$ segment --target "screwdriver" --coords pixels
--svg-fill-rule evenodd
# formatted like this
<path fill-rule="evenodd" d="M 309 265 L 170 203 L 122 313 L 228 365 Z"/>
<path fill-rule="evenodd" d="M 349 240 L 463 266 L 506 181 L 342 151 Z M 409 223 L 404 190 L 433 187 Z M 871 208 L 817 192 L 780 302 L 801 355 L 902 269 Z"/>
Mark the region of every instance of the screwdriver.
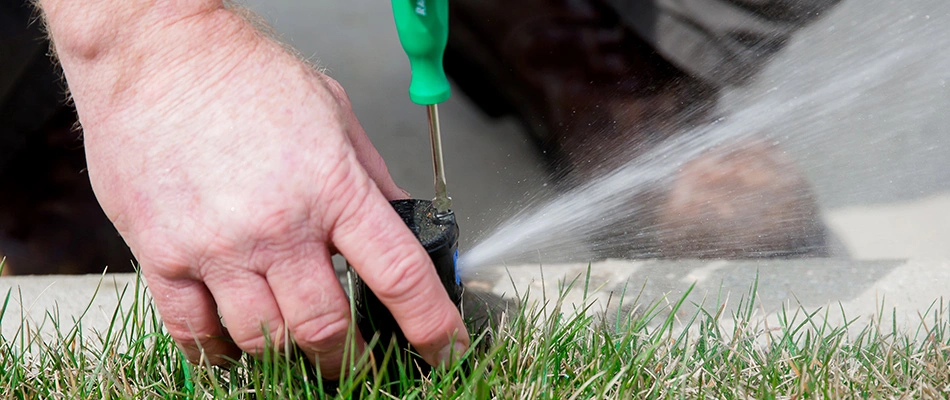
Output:
<path fill-rule="evenodd" d="M 460 309 L 464 287 L 457 270 L 459 228 L 454 212 L 450 210 L 451 199 L 447 196 L 437 104 L 449 99 L 450 87 L 442 65 L 443 56 L 448 36 L 448 0 L 393 0 L 394 17 L 401 43 L 409 58 L 412 76 L 409 92 L 411 101 L 426 107 L 435 177 L 435 196 L 434 200 L 407 199 L 391 200 L 392 206 L 429 255 L 436 272 L 451 301 Z M 354 287 L 355 319 L 361 334 L 368 340 L 378 335 L 379 341 L 373 350 L 377 360 L 384 360 L 391 356 L 387 351 L 389 344 L 395 343 L 400 352 L 397 358 L 410 367 L 398 371 L 399 362 L 391 362 L 387 369 L 390 379 L 382 387 L 393 393 L 402 393 L 404 381 L 396 378 L 409 375 L 410 381 L 415 372 L 428 373 L 428 366 L 412 348 L 393 316 L 362 278 L 357 274 Z"/>
<path fill-rule="evenodd" d="M 447 195 L 438 108 L 438 104 L 447 100 L 450 96 L 450 86 L 443 67 L 443 57 L 448 37 L 448 0 L 392 0 L 394 17 L 401 44 L 410 61 L 411 79 L 409 90 L 410 101 L 426 107 L 435 179 L 435 197 L 433 204 L 438 214 L 443 215 L 449 212 L 451 198 Z"/>

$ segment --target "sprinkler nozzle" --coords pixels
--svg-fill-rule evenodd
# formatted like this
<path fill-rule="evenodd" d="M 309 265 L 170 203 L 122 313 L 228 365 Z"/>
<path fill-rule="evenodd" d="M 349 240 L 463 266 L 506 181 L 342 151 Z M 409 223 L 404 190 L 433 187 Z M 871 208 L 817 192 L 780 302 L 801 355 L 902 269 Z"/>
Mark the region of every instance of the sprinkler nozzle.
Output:
<path fill-rule="evenodd" d="M 451 210 L 439 213 L 432 201 L 415 199 L 390 201 L 390 203 L 429 254 L 438 275 L 450 298 L 458 308 L 461 304 L 463 288 L 457 268 L 459 230 L 455 215 Z M 366 284 L 357 276 L 354 288 L 355 315 L 358 328 L 365 339 L 369 340 L 379 334 L 379 341 L 373 350 L 377 360 L 382 360 L 389 345 L 394 339 L 405 364 L 412 365 L 412 371 L 401 371 L 411 374 L 419 367 L 424 373 L 428 371 L 428 364 L 414 352 L 392 315 Z"/>

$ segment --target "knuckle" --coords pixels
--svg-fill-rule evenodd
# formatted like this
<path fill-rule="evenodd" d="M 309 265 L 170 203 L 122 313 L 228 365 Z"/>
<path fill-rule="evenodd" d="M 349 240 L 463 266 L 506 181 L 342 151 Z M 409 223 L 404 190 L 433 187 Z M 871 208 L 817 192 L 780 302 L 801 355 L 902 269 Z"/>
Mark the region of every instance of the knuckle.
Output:
<path fill-rule="evenodd" d="M 328 231 L 333 231 L 339 234 L 352 235 L 359 231 L 360 224 L 368 221 L 365 212 L 371 194 L 366 185 L 354 180 L 351 172 L 327 185 L 330 195 L 328 213 L 326 217 L 330 218 L 325 225 L 329 227 Z"/>
<path fill-rule="evenodd" d="M 286 336 L 283 323 L 270 323 L 262 322 L 254 326 L 249 324 L 246 329 L 236 330 L 230 330 L 230 335 L 235 345 L 246 352 L 257 355 L 262 353 L 266 348 L 282 348 L 285 342 Z"/>
<path fill-rule="evenodd" d="M 319 352 L 329 352 L 340 348 L 345 342 L 349 326 L 349 319 L 346 314 L 338 312 L 331 312 L 318 317 L 301 322 L 292 327 L 291 330 L 293 336 L 298 345 Z"/>
<path fill-rule="evenodd" d="M 344 88 L 339 82 L 332 78 L 328 76 L 324 75 L 324 82 L 327 88 L 333 97 L 344 106 L 348 108 L 350 107 L 350 101 L 348 96 Z"/>
<path fill-rule="evenodd" d="M 305 213 L 294 213 L 287 210 L 274 210 L 262 214 L 256 221 L 245 229 L 248 233 L 243 240 L 250 243 L 245 250 L 254 263 L 255 259 L 261 258 L 260 262 L 268 263 L 278 259 L 280 255 L 293 253 L 305 236 L 309 222 Z"/>
<path fill-rule="evenodd" d="M 256 355 L 261 354 L 267 347 L 280 348 L 284 344 L 279 335 L 275 336 L 272 332 L 271 337 L 266 337 L 262 331 L 253 334 L 235 335 L 232 331 L 232 337 L 234 344 L 244 351 Z"/>
<path fill-rule="evenodd" d="M 166 322 L 165 325 L 166 330 L 173 340 L 183 346 L 194 347 L 206 341 L 207 335 L 203 335 L 188 329 L 182 324 L 170 324 Z"/>
<path fill-rule="evenodd" d="M 407 338 L 415 345 L 422 348 L 430 348 L 440 343 L 444 343 L 449 337 L 456 333 L 450 332 L 454 326 L 453 321 L 456 316 L 449 314 L 450 308 L 430 306 L 420 310 L 418 315 L 426 317 L 413 320 L 404 331 Z"/>
<path fill-rule="evenodd" d="M 231 279 L 230 273 L 235 269 L 249 270 L 262 274 L 276 261 L 299 253 L 302 248 L 306 248 L 305 244 L 317 235 L 310 229 L 310 215 L 304 210 L 299 210 L 279 207 L 260 211 L 239 221 L 231 221 L 219 231 L 205 237 L 196 245 L 198 249 L 195 264 L 200 271 L 201 277 L 205 279 Z"/>
<path fill-rule="evenodd" d="M 179 242 L 164 235 L 142 235 L 140 240 L 130 244 L 130 248 L 142 267 L 146 275 L 153 273 L 166 279 L 172 280 L 193 279 L 197 277 L 190 255 L 190 251 L 182 246 Z"/>
<path fill-rule="evenodd" d="M 348 159 L 348 154 L 352 151 L 349 147 L 337 152 L 339 159 L 333 159 L 331 165 L 327 167 L 326 179 L 324 184 L 329 194 L 334 194 L 338 197 L 350 197 L 344 195 L 352 194 L 352 191 L 360 188 L 359 172 L 357 166 Z"/>
<path fill-rule="evenodd" d="M 149 270 L 167 279 L 187 279 L 194 278 L 196 274 L 195 268 L 188 263 L 180 262 L 169 257 L 153 257 L 149 258 L 147 262 L 142 262 L 143 269 L 148 268 Z"/>
<path fill-rule="evenodd" d="M 382 258 L 383 262 L 390 265 L 386 268 L 380 268 L 377 287 L 372 288 L 380 299 L 394 305 L 404 304 L 412 301 L 426 280 L 432 272 L 426 267 L 428 259 L 416 251 L 402 247 L 393 247 Z"/>

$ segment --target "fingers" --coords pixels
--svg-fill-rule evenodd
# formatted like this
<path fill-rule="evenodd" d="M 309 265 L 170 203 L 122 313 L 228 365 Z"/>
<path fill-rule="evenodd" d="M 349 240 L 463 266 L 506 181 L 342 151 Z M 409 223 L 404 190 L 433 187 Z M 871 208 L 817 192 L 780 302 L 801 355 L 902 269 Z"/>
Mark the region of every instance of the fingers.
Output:
<path fill-rule="evenodd" d="M 168 280 L 156 274 L 150 274 L 151 268 L 142 266 L 153 297 L 162 316 L 165 328 L 183 351 L 191 362 L 196 363 L 201 360 L 201 351 L 205 352 L 209 362 L 216 365 L 226 364 L 228 360 L 237 360 L 240 356 L 240 350 L 231 342 L 218 317 L 217 305 L 205 285 L 200 282 L 192 280 Z"/>
<path fill-rule="evenodd" d="M 405 336 L 415 347 L 426 361 L 433 365 L 446 361 L 451 351 L 457 354 L 469 346 L 468 334 L 457 310 L 449 298 L 437 275 L 428 255 L 389 204 L 380 196 L 370 195 L 362 201 L 357 209 L 350 208 L 337 222 L 332 238 L 335 245 L 394 316 Z M 452 349 L 453 341 L 459 345 Z"/>
<path fill-rule="evenodd" d="M 265 278 L 253 271 L 225 266 L 217 266 L 209 275 L 204 277 L 206 284 L 218 305 L 220 314 L 235 345 L 248 353 L 259 355 L 268 347 L 283 349 L 286 337 L 281 311 Z"/>
<path fill-rule="evenodd" d="M 346 348 L 348 328 L 350 323 L 350 307 L 346 296 L 331 265 L 330 254 L 325 247 L 313 244 L 311 252 L 299 247 L 294 260 L 271 265 L 266 276 L 268 281 L 296 343 L 321 370 L 323 376 L 330 379 L 339 379 L 342 366 L 348 353 L 355 350 Z M 358 331 L 354 329 L 358 351 L 362 350 L 364 343 Z"/>
<path fill-rule="evenodd" d="M 245 269 L 216 267 L 205 279 L 206 285 L 191 279 L 166 279 L 156 274 L 147 278 L 154 297 L 165 320 L 166 328 L 192 362 L 199 362 L 203 350 L 211 363 L 220 365 L 239 358 L 241 350 L 257 355 L 267 347 L 282 349 L 287 338 L 285 326 L 299 347 L 321 370 L 324 377 L 331 379 L 339 378 L 346 351 L 355 350 L 346 348 L 348 328 L 350 322 L 349 303 L 333 270 L 328 249 L 320 244 L 298 246 L 291 261 L 275 262 L 268 266 L 266 277 Z M 356 351 L 361 352 L 365 344 L 356 330 Z M 227 331 L 220 322 L 218 311 L 227 326 Z M 149 273 L 153 268 L 144 268 Z"/>

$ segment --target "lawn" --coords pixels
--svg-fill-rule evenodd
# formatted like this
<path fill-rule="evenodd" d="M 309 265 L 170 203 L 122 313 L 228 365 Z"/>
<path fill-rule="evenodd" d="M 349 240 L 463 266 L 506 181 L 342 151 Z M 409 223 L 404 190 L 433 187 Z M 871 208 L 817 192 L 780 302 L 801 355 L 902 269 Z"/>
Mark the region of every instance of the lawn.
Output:
<path fill-rule="evenodd" d="M 918 328 L 908 331 L 882 322 L 893 318 L 883 309 L 871 320 L 854 319 L 837 326 L 824 322 L 830 313 L 843 313 L 842 309 L 790 309 L 779 312 L 779 326 L 767 326 L 757 314 L 755 281 L 736 307 L 702 307 L 685 319 L 674 317 L 685 304 L 686 295 L 660 302 L 627 305 L 613 309 L 636 310 L 622 315 L 606 315 L 591 311 L 590 305 L 566 304 L 563 298 L 536 298 L 522 292 L 520 305 L 499 313 L 475 339 L 478 344 L 456 363 L 423 376 L 392 347 L 378 363 L 392 366 L 387 368 L 352 354 L 348 377 L 339 383 L 324 382 L 302 356 L 291 348 L 269 350 L 259 359 L 245 356 L 228 368 L 188 364 L 164 331 L 141 279 L 117 292 L 125 306 L 114 311 L 110 328 L 95 332 L 84 330 L 82 318 L 63 322 L 55 309 L 47 311 L 45 323 L 53 325 L 53 335 L 42 341 L 38 328 L 25 320 L 4 320 L 7 310 L 21 305 L 13 289 L 2 297 L 0 323 L 21 325 L 13 337 L 0 337 L 0 399 L 88 399 L 213 398 L 232 399 L 413 398 L 539 399 L 638 398 L 948 398 L 950 394 L 950 374 L 947 311 L 941 301 L 922 313 Z M 582 277 L 566 285 L 588 285 Z"/>

